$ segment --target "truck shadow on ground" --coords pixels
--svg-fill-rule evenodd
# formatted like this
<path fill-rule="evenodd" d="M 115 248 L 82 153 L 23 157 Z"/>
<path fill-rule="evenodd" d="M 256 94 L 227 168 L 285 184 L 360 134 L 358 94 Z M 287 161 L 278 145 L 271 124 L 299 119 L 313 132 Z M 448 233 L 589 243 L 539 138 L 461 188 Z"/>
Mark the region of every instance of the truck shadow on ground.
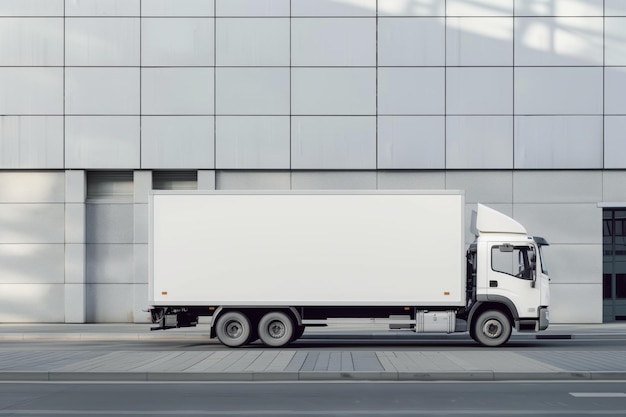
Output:
<path fill-rule="evenodd" d="M 557 349 L 571 349 L 573 344 L 569 341 L 551 341 L 537 340 L 511 341 L 504 346 L 496 347 L 485 347 L 471 340 L 443 340 L 437 341 L 427 340 L 355 340 L 351 339 L 333 340 L 309 340 L 303 339 L 277 349 L 284 350 L 370 350 L 413 350 L 417 349 L 446 351 L 453 350 L 461 350 L 494 351 L 528 349 L 538 350 Z M 270 350 L 275 348 L 268 347 L 258 341 L 240 348 L 231 349 L 218 343 L 186 345 L 190 348 L 199 348 L 203 346 L 221 350 Z"/>

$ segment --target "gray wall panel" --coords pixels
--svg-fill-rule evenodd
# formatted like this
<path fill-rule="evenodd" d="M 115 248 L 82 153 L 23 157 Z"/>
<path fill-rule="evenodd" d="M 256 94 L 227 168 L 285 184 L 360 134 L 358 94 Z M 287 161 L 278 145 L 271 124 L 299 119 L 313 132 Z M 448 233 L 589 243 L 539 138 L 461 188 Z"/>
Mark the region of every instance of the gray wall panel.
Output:
<path fill-rule="evenodd" d="M 605 98 L 605 114 L 617 114 L 626 115 L 626 96 L 623 92 L 623 86 L 626 85 L 626 67 L 607 67 L 605 70 L 604 90 Z"/>
<path fill-rule="evenodd" d="M 216 0 L 216 13 L 218 17 L 223 16 L 242 16 L 246 17 L 253 16 L 290 16 L 290 6 L 291 0 Z"/>
<path fill-rule="evenodd" d="M 148 244 L 133 244 L 134 257 L 133 282 L 136 284 L 148 284 L 149 276 L 149 248 Z M 148 296 L 147 287 L 145 295 L 146 299 Z M 148 304 L 145 302 L 144 306 Z"/>
<path fill-rule="evenodd" d="M 603 167 L 603 118 L 599 116 L 517 116 L 515 120 L 515 168 L 522 169 L 590 169 Z"/>
<path fill-rule="evenodd" d="M 286 116 L 218 116 L 216 130 L 216 168 L 221 169 L 288 169 L 290 165 L 290 118 Z"/>
<path fill-rule="evenodd" d="M 602 17 L 537 17 L 533 18 L 515 18 L 515 64 L 522 66 L 595 66 L 603 64 L 604 56 L 603 44 L 604 24 Z"/>
<path fill-rule="evenodd" d="M 290 85 L 289 68 L 216 68 L 216 113 L 222 115 L 289 115 L 290 103 Z"/>
<path fill-rule="evenodd" d="M 210 116 L 143 116 L 141 120 L 141 168 L 168 169 L 181 169 L 214 168 L 214 117 Z"/>
<path fill-rule="evenodd" d="M 84 284 L 85 280 L 86 262 L 86 246 L 83 242 L 78 244 L 65 244 L 65 284 Z"/>
<path fill-rule="evenodd" d="M 626 208 L 626 171 L 602 171 L 602 201 L 609 202 L 623 202 Z"/>
<path fill-rule="evenodd" d="M 407 189 L 411 190 L 432 189 L 438 190 L 445 189 L 446 175 L 443 171 L 436 172 L 430 171 L 385 171 L 379 170 L 377 173 L 377 187 L 380 189 Z"/>
<path fill-rule="evenodd" d="M 585 284 L 575 283 L 573 284 L 557 284 L 551 285 L 551 303 L 553 307 L 550 311 L 550 319 L 552 323 L 602 323 L 602 303 L 596 300 L 602 300 L 602 284 Z"/>
<path fill-rule="evenodd" d="M 379 68 L 378 73 L 378 106 L 377 110 L 379 115 L 432 115 L 445 114 L 445 70 L 441 68 Z"/>
<path fill-rule="evenodd" d="M 291 148 L 292 168 L 297 169 L 376 169 L 376 117 L 332 117 L 304 116 L 292 118 L 292 144 Z"/>
<path fill-rule="evenodd" d="M 443 66 L 445 62 L 445 19 L 441 18 L 378 18 L 378 65 L 383 66 Z M 414 39 L 421 39 L 423 42 L 416 43 Z"/>
<path fill-rule="evenodd" d="M 409 17 L 412 16 L 418 17 L 435 16 L 445 16 L 445 2 L 420 2 L 409 0 L 386 0 L 378 2 L 378 12 L 379 16 Z"/>
<path fill-rule="evenodd" d="M 0 204 L 0 228 L 3 232 L 0 235 L 0 243 L 18 244 L 25 243 L 63 243 L 65 232 L 64 224 L 65 212 L 63 204 Z"/>
<path fill-rule="evenodd" d="M 101 243 L 99 244 L 133 243 L 133 204 L 86 204 L 86 211 L 87 225 L 86 232 L 86 241 L 88 244 Z"/>
<path fill-rule="evenodd" d="M 376 66 L 376 20 L 368 18 L 351 18 L 347 19 L 335 18 L 330 19 L 314 18 L 293 19 L 291 26 L 291 61 L 293 66 Z"/>
<path fill-rule="evenodd" d="M 626 4 L 621 0 L 605 0 L 605 16 L 626 16 Z"/>
<path fill-rule="evenodd" d="M 210 68 L 142 68 L 141 73 L 141 110 L 143 115 L 205 115 L 214 113 L 214 69 Z"/>
<path fill-rule="evenodd" d="M 214 62 L 214 18 L 143 18 L 141 22 L 141 66 L 212 66 Z"/>
<path fill-rule="evenodd" d="M 65 145 L 66 152 L 65 161 L 67 168 L 84 168 L 91 169 L 106 168 L 110 169 L 117 168 L 140 168 L 140 116 L 74 116 L 66 117 L 65 128 L 66 132 Z"/>
<path fill-rule="evenodd" d="M 0 263 L 2 271 L 0 274 L 0 284 L 62 284 L 64 281 L 64 244 L 0 244 Z"/>
<path fill-rule="evenodd" d="M 65 65 L 72 66 L 138 66 L 140 61 L 140 20 L 129 18 L 108 18 L 78 18 L 66 19 L 65 26 Z"/>
<path fill-rule="evenodd" d="M 291 73 L 291 110 L 293 115 L 372 115 L 376 114 L 376 69 L 372 68 L 292 68 Z"/>
<path fill-rule="evenodd" d="M 535 68 L 520 67 L 515 69 L 515 114 L 536 115 L 545 114 L 549 115 L 560 114 L 602 114 L 603 108 L 602 88 L 603 72 L 602 68 L 582 67 L 555 67 Z"/>
<path fill-rule="evenodd" d="M 63 57 L 64 21 L 60 18 L 3 18 L 0 27 L 0 66 L 63 66 Z"/>
<path fill-rule="evenodd" d="M 216 65 L 221 66 L 290 66 L 290 19 L 270 18 L 257 19 L 241 18 L 234 19 L 221 18 L 217 20 L 216 35 Z"/>
<path fill-rule="evenodd" d="M 602 16 L 603 12 L 603 0 L 552 0 L 548 1 L 542 0 L 515 0 L 515 16 Z M 607 0 L 607 4 L 611 1 L 612 0 Z"/>
<path fill-rule="evenodd" d="M 139 99 L 140 83 L 140 73 L 138 68 L 65 68 L 65 106 L 66 114 L 81 115 L 134 115 L 139 114 L 140 103 Z"/>
<path fill-rule="evenodd" d="M 91 16 L 106 17 L 115 16 L 126 17 L 130 16 L 137 17 L 140 15 L 140 4 L 141 0 L 74 0 L 70 1 L 66 1 L 65 8 L 65 12 L 67 16 Z"/>
<path fill-rule="evenodd" d="M 8 67 L 0 69 L 0 114 L 7 115 L 62 115 L 64 107 L 63 76 L 63 68 L 49 68 L 39 67 L 25 68 Z"/>
<path fill-rule="evenodd" d="M 0 16 L 63 16 L 64 12 L 64 0 L 0 0 Z"/>
<path fill-rule="evenodd" d="M 330 189 L 343 190 L 376 189 L 376 172 L 372 171 L 362 172 L 341 171 L 315 172 L 307 171 L 301 172 L 296 171 L 292 173 L 292 189 L 301 190 L 311 190 Z"/>
<path fill-rule="evenodd" d="M 466 0 L 447 0 L 446 3 L 447 16 L 512 16 L 513 12 L 513 0 L 482 0 L 478 2 L 469 2 Z"/>
<path fill-rule="evenodd" d="M 519 203 L 514 206 L 514 217 L 524 225 L 530 235 L 544 236 L 552 244 L 585 244 L 602 245 L 602 209 L 598 208 L 597 204 L 576 204 L 572 203 L 562 204 L 525 204 Z"/>
<path fill-rule="evenodd" d="M 601 171 L 514 171 L 513 176 L 514 202 L 519 203 L 596 203 L 602 200 L 602 189 L 603 177 Z"/>
<path fill-rule="evenodd" d="M 26 169 L 58 169 L 63 168 L 64 148 L 63 116 L 0 116 L 0 168 L 9 169 L 13 168 Z"/>
<path fill-rule="evenodd" d="M 626 44 L 624 40 L 626 37 L 626 17 L 607 17 L 605 20 L 605 65 L 615 65 L 626 66 Z"/>
<path fill-rule="evenodd" d="M 509 116 L 447 116 L 446 121 L 446 169 L 509 169 L 513 167 L 513 117 Z"/>
<path fill-rule="evenodd" d="M 5 323 L 57 323 L 64 322 L 64 285 L 60 284 L 0 284 L 0 316 Z"/>
<path fill-rule="evenodd" d="M 441 116 L 380 116 L 378 120 L 378 169 L 443 169 L 445 165 L 445 118 Z"/>
<path fill-rule="evenodd" d="M 133 305 L 133 284 L 86 284 L 87 322 L 110 323 L 122 323 L 134 321 Z"/>
<path fill-rule="evenodd" d="M 215 0 L 141 0 L 141 10 L 142 16 L 175 17 L 175 16 L 196 17 L 207 17 L 214 16 L 214 4 Z"/>
<path fill-rule="evenodd" d="M 497 203 L 506 203 L 510 204 L 512 201 L 512 175 L 511 171 L 461 171 L 457 172 L 451 171 L 446 172 L 446 189 L 462 190 L 465 191 L 465 203 L 482 203 L 486 204 Z"/>
<path fill-rule="evenodd" d="M 85 242 L 85 227 L 86 213 L 84 204 L 74 203 L 69 203 L 65 205 L 65 243 L 81 244 Z"/>
<path fill-rule="evenodd" d="M 17 171 L 0 171 L 0 204 L 5 203 L 61 203 L 64 201 L 65 184 L 64 174 L 61 172 L 39 172 Z"/>
<path fill-rule="evenodd" d="M 498 115 L 511 114 L 513 110 L 513 68 L 487 68 L 446 68 L 446 110 L 447 114 L 470 115 Z"/>
<path fill-rule="evenodd" d="M 291 173 L 287 171 L 216 171 L 216 184 L 215 188 L 218 190 L 253 190 L 257 189 L 276 190 L 287 190 L 291 188 Z"/>
<path fill-rule="evenodd" d="M 626 168 L 626 116 L 606 116 L 604 120 L 604 168 L 610 169 L 619 168 Z"/>
<path fill-rule="evenodd" d="M 513 66 L 513 18 L 493 18 L 452 17 L 447 19 L 446 24 L 446 65 L 451 66 Z"/>
<path fill-rule="evenodd" d="M 128 266 L 133 265 L 134 257 L 133 244 L 88 244 L 86 247 L 86 282 L 90 284 L 108 284 L 133 283 L 133 268 Z"/>
<path fill-rule="evenodd" d="M 555 245 L 551 245 L 543 250 L 546 257 L 546 263 L 551 280 L 551 284 L 602 284 L 602 245 L 587 245 L 583 244 L 565 245 Z"/>
<path fill-rule="evenodd" d="M 358 2 L 351 2 L 331 0 L 292 0 L 291 3 L 292 16 L 376 16 L 376 0 L 362 0 Z"/>

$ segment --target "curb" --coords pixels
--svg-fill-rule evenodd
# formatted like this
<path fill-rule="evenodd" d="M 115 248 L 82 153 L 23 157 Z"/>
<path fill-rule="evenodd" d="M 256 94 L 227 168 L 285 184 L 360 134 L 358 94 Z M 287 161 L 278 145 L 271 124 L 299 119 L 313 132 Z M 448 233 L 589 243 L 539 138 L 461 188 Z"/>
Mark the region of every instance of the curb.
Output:
<path fill-rule="evenodd" d="M 443 372 L 415 373 L 411 372 L 309 372 L 305 371 L 295 372 L 264 372 L 260 373 L 248 372 L 199 373 L 189 372 L 59 372 L 52 371 L 46 372 L 35 371 L 16 372 L 0 372 L 0 382 L 125 382 L 218 382 L 222 381 L 241 382 L 269 381 L 280 382 L 293 382 L 300 381 L 304 382 L 359 381 L 416 381 L 484 381 L 493 382 L 516 381 L 626 381 L 626 372 L 619 371 L 613 372 L 600 371 L 568 372 L 499 372 L 489 371 Z"/>

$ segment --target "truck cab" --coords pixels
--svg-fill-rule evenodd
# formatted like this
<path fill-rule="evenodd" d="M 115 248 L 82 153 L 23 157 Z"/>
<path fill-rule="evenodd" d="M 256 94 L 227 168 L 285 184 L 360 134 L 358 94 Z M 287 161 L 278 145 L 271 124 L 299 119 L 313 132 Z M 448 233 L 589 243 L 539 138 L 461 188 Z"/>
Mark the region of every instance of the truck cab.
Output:
<path fill-rule="evenodd" d="M 519 332 L 545 330 L 549 323 L 549 312 L 548 308 L 550 299 L 549 278 L 541 249 L 549 244 L 542 237 L 529 237 L 524 226 L 512 219 L 479 203 L 477 214 L 473 219 L 472 229 L 477 238 L 468 253 L 468 272 L 474 276 L 468 281 L 473 287 L 468 290 L 469 309 L 468 322 L 471 336 L 477 341 L 485 345 L 497 346 L 508 340 L 513 327 Z"/>

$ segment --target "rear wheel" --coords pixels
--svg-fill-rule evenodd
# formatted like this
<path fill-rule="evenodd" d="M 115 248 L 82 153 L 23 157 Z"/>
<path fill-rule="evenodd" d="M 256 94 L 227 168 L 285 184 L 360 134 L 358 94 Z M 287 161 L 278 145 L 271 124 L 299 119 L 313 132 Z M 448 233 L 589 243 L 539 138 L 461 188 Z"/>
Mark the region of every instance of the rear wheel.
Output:
<path fill-rule="evenodd" d="M 250 321 L 246 315 L 237 311 L 232 311 L 225 313 L 219 317 L 216 327 L 216 335 L 222 344 L 231 347 L 239 347 L 250 342 L 252 331 Z"/>
<path fill-rule="evenodd" d="M 293 320 L 285 313 L 278 311 L 274 311 L 264 315 L 259 322 L 258 331 L 259 339 L 266 345 L 272 347 L 281 347 L 291 342 L 296 330 Z"/>
<path fill-rule="evenodd" d="M 507 316 L 501 312 L 496 310 L 490 310 L 482 313 L 479 316 L 473 323 L 473 338 L 479 343 L 485 346 L 495 347 L 502 345 L 508 341 L 512 332 L 512 327 L 511 322 Z"/>

